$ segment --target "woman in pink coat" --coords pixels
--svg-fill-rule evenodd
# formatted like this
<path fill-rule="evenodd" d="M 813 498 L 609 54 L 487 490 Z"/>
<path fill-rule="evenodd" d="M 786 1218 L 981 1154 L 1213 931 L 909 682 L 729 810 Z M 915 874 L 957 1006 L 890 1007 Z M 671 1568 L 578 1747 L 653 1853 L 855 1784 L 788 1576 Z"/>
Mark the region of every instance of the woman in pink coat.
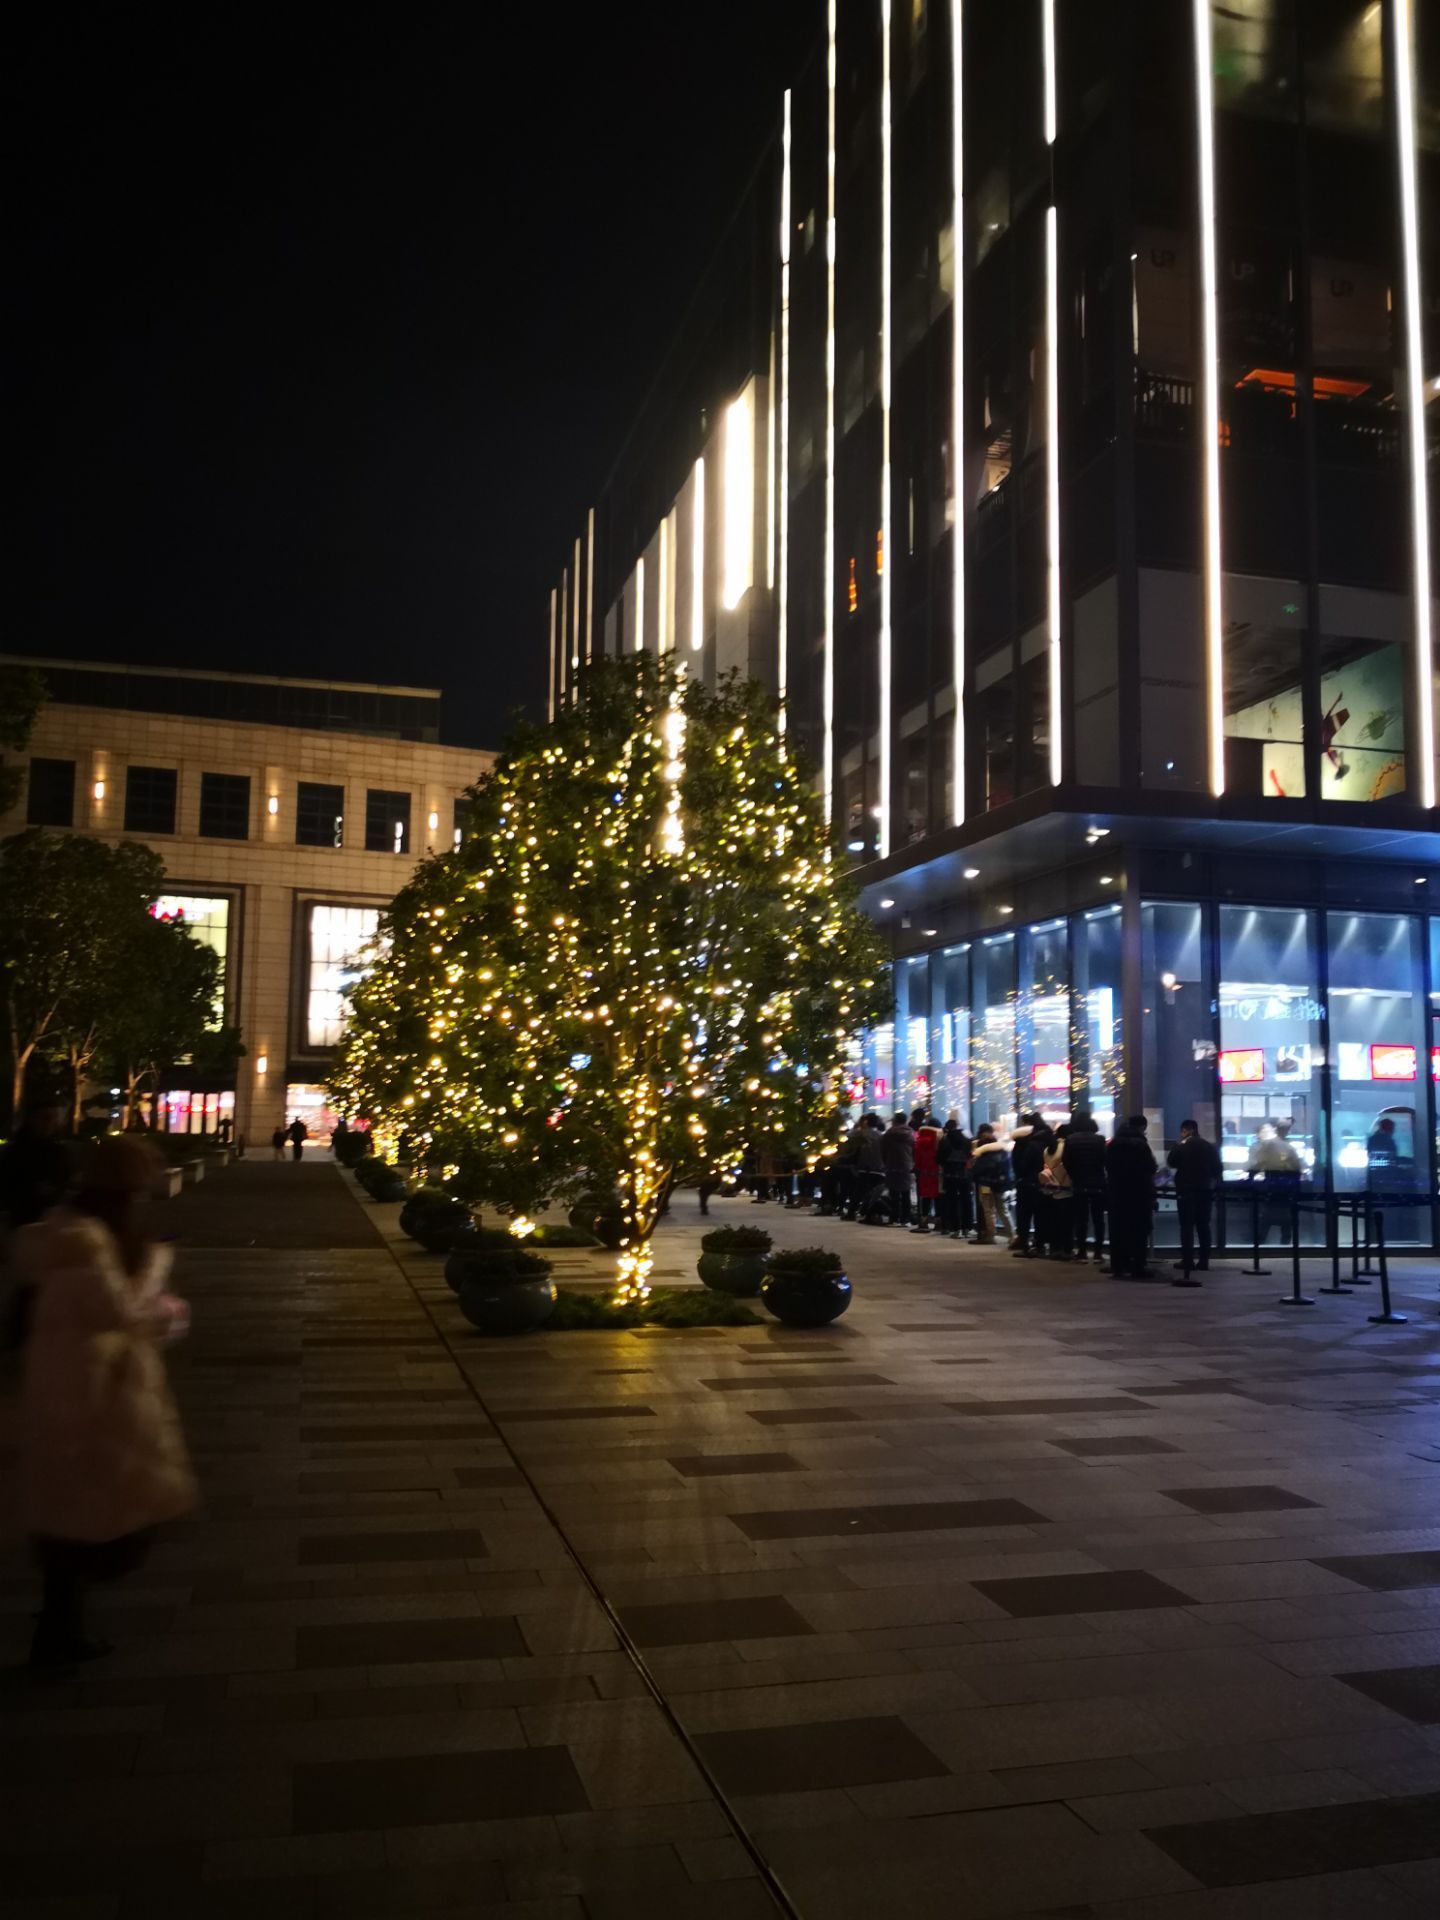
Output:
<path fill-rule="evenodd" d="M 915 1131 L 915 1173 L 919 1218 L 912 1231 L 920 1233 L 933 1231 L 941 1180 L 937 1154 L 942 1132 L 927 1113 L 918 1110 L 911 1123 Z"/>
<path fill-rule="evenodd" d="M 31 1651 L 32 1666 L 62 1668 L 109 1650 L 85 1636 L 83 1614 L 86 1592 L 93 1583 L 130 1570 L 143 1560 L 152 1528 L 187 1513 L 195 1503 L 195 1485 L 161 1353 L 179 1304 L 162 1291 L 169 1260 L 144 1233 L 140 1214 L 158 1170 L 148 1143 L 118 1135 L 98 1143 L 76 1200 L 18 1235 L 15 1251 L 24 1277 L 34 1286 L 34 1315 L 26 1348 L 20 1424 L 22 1512 L 44 1580 L 44 1596 Z"/>

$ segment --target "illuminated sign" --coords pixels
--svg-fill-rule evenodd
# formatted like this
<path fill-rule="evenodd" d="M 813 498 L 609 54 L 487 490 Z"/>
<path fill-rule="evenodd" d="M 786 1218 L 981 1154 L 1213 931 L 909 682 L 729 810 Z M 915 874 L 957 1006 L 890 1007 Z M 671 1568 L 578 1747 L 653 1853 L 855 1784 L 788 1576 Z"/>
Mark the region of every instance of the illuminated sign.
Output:
<path fill-rule="evenodd" d="M 1431 1048 L 1431 1059 L 1432 1079 L 1440 1083 L 1440 1045 Z"/>
<path fill-rule="evenodd" d="M 1263 1049 L 1222 1050 L 1218 1057 L 1220 1080 L 1224 1083 L 1249 1083 L 1262 1082 L 1265 1077 L 1265 1054 Z"/>
<path fill-rule="evenodd" d="M 1417 1077 L 1417 1048 L 1412 1045 L 1380 1043 L 1372 1043 L 1370 1050 L 1371 1078 L 1376 1081 L 1399 1082 L 1413 1082 Z"/>
<path fill-rule="evenodd" d="M 1038 1092 L 1069 1092 L 1071 1083 L 1070 1066 L 1068 1061 L 1036 1063 L 1032 1068 L 1032 1088 Z"/>

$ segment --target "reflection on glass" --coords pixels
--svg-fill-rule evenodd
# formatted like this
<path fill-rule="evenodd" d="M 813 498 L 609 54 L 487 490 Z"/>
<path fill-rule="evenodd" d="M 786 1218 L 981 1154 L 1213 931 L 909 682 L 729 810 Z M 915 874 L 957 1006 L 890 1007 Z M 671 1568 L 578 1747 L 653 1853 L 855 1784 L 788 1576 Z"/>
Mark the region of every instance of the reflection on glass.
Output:
<path fill-rule="evenodd" d="M 1024 929 L 1019 940 L 1019 991 L 1016 1004 L 1019 1071 L 1018 1099 L 1023 1110 L 1039 1109 L 1055 1124 L 1069 1117 L 1071 1101 L 1072 1046 L 1070 1012 L 1068 923 L 1057 919 Z"/>
<path fill-rule="evenodd" d="M 988 1120 L 999 1128 L 1013 1126 L 1017 1110 L 1015 1070 L 1015 1019 L 1016 961 L 1014 936 L 1005 934 L 990 936 L 972 947 L 971 1080 L 973 1117 L 977 1124 Z"/>
<path fill-rule="evenodd" d="M 1088 1108 L 1105 1136 L 1113 1134 L 1118 1093 L 1123 1075 L 1121 963 L 1121 909 L 1117 906 L 1090 911 L 1072 924 L 1072 1078 L 1076 1106 Z"/>

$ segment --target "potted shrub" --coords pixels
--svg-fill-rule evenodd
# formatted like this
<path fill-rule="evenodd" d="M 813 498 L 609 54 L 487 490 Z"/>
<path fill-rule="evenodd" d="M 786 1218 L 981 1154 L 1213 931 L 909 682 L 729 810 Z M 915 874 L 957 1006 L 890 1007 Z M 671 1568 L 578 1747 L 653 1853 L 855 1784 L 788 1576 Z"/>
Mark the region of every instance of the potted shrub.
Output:
<path fill-rule="evenodd" d="M 713 1290 L 739 1297 L 752 1297 L 759 1293 L 766 1272 L 765 1257 L 772 1248 L 771 1236 L 760 1228 L 731 1226 L 715 1229 L 703 1235 L 697 1272 L 704 1285 Z"/>
<path fill-rule="evenodd" d="M 530 1331 L 546 1322 L 556 1302 L 556 1289 L 550 1277 L 550 1264 L 543 1256 L 516 1244 L 508 1248 L 488 1246 L 470 1247 L 451 1253 L 446 1263 L 446 1279 L 457 1294 L 462 1313 L 477 1330 L 490 1336 Z"/>
<path fill-rule="evenodd" d="M 371 1182 L 367 1183 L 366 1190 L 375 1201 L 384 1204 L 403 1203 L 410 1197 L 410 1186 L 405 1176 L 399 1169 L 387 1167 L 381 1170 Z"/>
<path fill-rule="evenodd" d="M 773 1315 L 788 1326 L 809 1328 L 825 1325 L 842 1315 L 850 1304 L 852 1290 L 838 1254 L 819 1248 L 778 1250 L 767 1257 L 761 1291 L 762 1302 Z"/>
<path fill-rule="evenodd" d="M 399 1221 L 402 1231 L 415 1240 L 428 1252 L 450 1252 L 462 1240 L 476 1233 L 469 1209 L 464 1202 L 441 1189 L 425 1186 L 409 1197 L 402 1208 Z"/>

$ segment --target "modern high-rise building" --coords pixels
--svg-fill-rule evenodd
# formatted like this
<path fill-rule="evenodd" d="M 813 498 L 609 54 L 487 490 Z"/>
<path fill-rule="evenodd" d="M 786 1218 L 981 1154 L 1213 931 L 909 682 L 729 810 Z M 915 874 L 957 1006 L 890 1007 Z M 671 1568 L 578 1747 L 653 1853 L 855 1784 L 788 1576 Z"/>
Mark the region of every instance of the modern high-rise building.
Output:
<path fill-rule="evenodd" d="M 775 131 L 554 589 L 549 632 L 551 700 L 562 704 L 596 656 L 671 650 L 706 681 L 735 668 L 772 686 L 793 740 L 807 752 L 870 911 L 894 939 L 897 1009 L 856 1064 L 865 1100 L 1003 1121 L 1028 1108 L 1147 1112 L 1155 1140 L 1195 1117 L 1241 1179 L 1270 1130 L 1289 1135 L 1319 1192 L 1383 1183 L 1416 1192 L 1391 1233 L 1432 1241 L 1440 1032 L 1440 835 L 1437 829 L 1436 521 L 1440 466 L 1440 4 L 1377 0 L 815 0 L 815 50 L 776 105 Z"/>

